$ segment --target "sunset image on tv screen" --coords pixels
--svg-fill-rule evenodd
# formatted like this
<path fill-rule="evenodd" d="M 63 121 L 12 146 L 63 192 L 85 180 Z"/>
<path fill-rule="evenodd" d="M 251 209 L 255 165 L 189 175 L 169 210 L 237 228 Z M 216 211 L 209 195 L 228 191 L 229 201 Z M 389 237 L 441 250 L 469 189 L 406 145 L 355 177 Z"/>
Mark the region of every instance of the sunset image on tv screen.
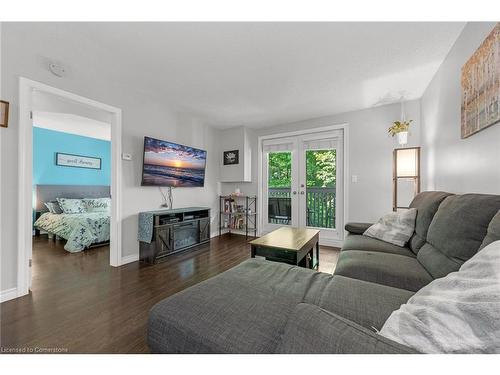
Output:
<path fill-rule="evenodd" d="M 144 159 L 142 185 L 170 186 L 175 187 L 203 187 L 204 183 L 206 156 L 206 151 L 190 147 L 148 137 L 145 137 L 144 144 Z"/>

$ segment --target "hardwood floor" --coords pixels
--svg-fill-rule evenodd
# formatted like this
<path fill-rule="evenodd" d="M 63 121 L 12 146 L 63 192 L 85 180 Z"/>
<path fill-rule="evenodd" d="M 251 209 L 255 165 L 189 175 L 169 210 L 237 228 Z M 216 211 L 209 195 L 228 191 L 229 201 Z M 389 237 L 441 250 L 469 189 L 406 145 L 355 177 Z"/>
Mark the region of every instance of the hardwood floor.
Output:
<path fill-rule="evenodd" d="M 166 262 L 152 266 L 136 262 L 115 268 L 109 266 L 109 247 L 102 247 L 72 254 L 65 251 L 61 241 L 49 241 L 44 235 L 34 239 L 33 258 L 33 286 L 30 295 L 0 304 L 1 323 L 0 342 L 3 352 L 10 348 L 26 348 L 27 352 L 46 351 L 81 353 L 147 353 L 146 332 L 148 312 L 155 303 L 179 291 L 231 268 L 250 257 L 250 247 L 242 236 L 232 234 L 212 239 L 209 244 L 169 257 Z M 320 271 L 332 273 L 338 258 L 338 248 L 320 247 Z"/>

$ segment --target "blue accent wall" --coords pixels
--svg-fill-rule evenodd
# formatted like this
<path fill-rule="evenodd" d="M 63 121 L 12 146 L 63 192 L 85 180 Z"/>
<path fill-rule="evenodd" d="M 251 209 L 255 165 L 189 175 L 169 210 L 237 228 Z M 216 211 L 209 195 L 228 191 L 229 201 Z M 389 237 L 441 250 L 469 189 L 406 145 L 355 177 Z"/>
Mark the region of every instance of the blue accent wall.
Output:
<path fill-rule="evenodd" d="M 111 142 L 99 139 L 82 136 L 40 128 L 33 126 L 33 184 L 60 185 L 110 185 L 111 169 Z M 100 170 L 60 166 L 56 166 L 55 159 L 57 152 L 102 158 Z"/>

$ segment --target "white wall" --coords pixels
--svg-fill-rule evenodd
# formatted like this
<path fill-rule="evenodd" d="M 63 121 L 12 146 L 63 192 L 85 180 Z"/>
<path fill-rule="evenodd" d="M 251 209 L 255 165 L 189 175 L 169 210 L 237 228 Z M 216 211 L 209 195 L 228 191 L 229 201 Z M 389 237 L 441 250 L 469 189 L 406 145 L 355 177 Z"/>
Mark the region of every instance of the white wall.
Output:
<path fill-rule="evenodd" d="M 401 109 L 400 104 L 392 104 L 369 109 L 351 112 L 293 123 L 257 129 L 252 132 L 251 142 L 252 148 L 252 183 L 222 183 L 222 194 L 228 194 L 238 187 L 246 194 L 257 194 L 258 188 L 258 137 L 266 135 L 313 128 L 331 125 L 347 123 L 349 128 L 349 170 L 346 175 L 348 183 L 349 197 L 347 218 L 351 221 L 374 221 L 384 214 L 392 210 L 392 150 L 397 146 L 396 141 L 388 135 L 387 130 L 393 121 L 400 119 Z M 420 110 L 420 101 L 410 101 L 405 104 L 406 118 L 414 120 L 408 146 L 415 146 L 419 144 Z M 351 183 L 351 175 L 358 175 L 358 183 Z M 220 130 L 219 138 L 223 136 L 224 130 Z"/>
<path fill-rule="evenodd" d="M 466 139 L 461 139 L 461 89 L 460 80 L 462 67 L 493 28 L 496 23 L 468 23 L 454 45 L 425 92 L 421 100 L 422 122 L 423 170 L 423 187 L 427 190 L 443 190 L 457 193 L 474 192 L 500 194 L 500 124 L 496 124 Z"/>
<path fill-rule="evenodd" d="M 73 40 L 71 46 L 45 35 L 45 26 L 41 24 L 21 24 L 11 23 L 2 25 L 2 59 L 1 63 L 2 81 L 2 99 L 10 101 L 11 113 L 9 129 L 1 129 L 1 212 L 1 291 L 16 287 L 17 254 L 18 140 L 18 78 L 22 76 L 123 109 L 123 151 L 133 155 L 133 161 L 123 161 L 123 183 L 122 256 L 138 254 L 137 229 L 137 215 L 139 211 L 160 208 L 161 196 L 156 187 L 140 187 L 143 140 L 145 135 L 189 145 L 207 150 L 208 154 L 205 188 L 183 188 L 174 190 L 174 207 L 197 205 L 212 207 L 212 215 L 215 220 L 217 204 L 216 189 L 219 171 L 218 154 L 215 148 L 214 130 L 193 116 L 177 113 L 169 108 L 167 103 L 161 101 L 155 92 L 149 92 L 150 88 L 129 84 L 126 77 L 117 77 L 110 73 L 114 68 L 92 59 L 92 52 L 96 45 L 95 41 L 90 39 Z M 48 70 L 46 64 L 47 56 L 63 61 L 70 69 L 67 78 L 54 77 Z M 216 231 L 216 222 L 212 222 L 212 230 Z"/>
<path fill-rule="evenodd" d="M 219 157 L 221 161 L 220 172 L 220 181 L 225 182 L 245 181 L 250 182 L 252 178 L 251 171 L 251 154 L 252 152 L 249 139 L 250 137 L 251 130 L 244 127 L 235 127 L 237 128 L 225 129 L 224 131 L 218 139 L 218 147 L 221 151 Z M 223 151 L 239 150 L 239 163 L 234 165 L 223 165 Z"/>

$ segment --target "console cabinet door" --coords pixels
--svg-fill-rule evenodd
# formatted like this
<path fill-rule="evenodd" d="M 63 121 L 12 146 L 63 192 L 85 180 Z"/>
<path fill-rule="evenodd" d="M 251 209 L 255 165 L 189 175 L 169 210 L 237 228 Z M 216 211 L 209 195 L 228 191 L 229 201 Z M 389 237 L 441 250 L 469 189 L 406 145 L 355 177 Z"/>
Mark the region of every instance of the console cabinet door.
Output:
<path fill-rule="evenodd" d="M 206 241 L 210 239 L 210 218 L 202 218 L 204 219 L 200 219 L 199 223 L 200 227 L 200 242 Z"/>
<path fill-rule="evenodd" d="M 173 245 L 172 226 L 168 225 L 163 226 L 156 227 L 156 232 L 157 252 L 156 256 L 160 256 L 164 254 L 172 252 L 174 249 Z"/>

